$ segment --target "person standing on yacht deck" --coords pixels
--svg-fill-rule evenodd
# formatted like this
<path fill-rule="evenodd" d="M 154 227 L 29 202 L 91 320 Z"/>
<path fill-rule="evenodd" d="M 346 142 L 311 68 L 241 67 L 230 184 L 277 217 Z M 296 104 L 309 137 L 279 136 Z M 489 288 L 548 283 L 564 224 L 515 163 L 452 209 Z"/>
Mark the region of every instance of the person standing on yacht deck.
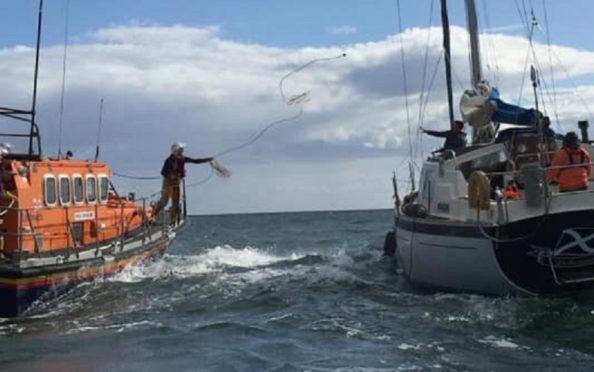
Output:
<path fill-rule="evenodd" d="M 587 189 L 589 179 L 591 172 L 591 160 L 588 151 L 581 146 L 576 132 L 568 132 L 564 138 L 562 148 L 555 154 L 550 168 L 547 172 L 547 180 L 552 183 L 558 183 L 559 187 L 559 192 L 563 192 L 581 190 Z"/>
<path fill-rule="evenodd" d="M 463 121 L 455 121 L 452 129 L 445 131 L 440 131 L 426 130 L 420 126 L 422 132 L 431 136 L 445 138 L 445 141 L 443 146 L 443 150 L 455 150 L 459 148 L 465 147 L 467 143 L 466 137 L 466 133 L 463 131 L 464 125 Z"/>

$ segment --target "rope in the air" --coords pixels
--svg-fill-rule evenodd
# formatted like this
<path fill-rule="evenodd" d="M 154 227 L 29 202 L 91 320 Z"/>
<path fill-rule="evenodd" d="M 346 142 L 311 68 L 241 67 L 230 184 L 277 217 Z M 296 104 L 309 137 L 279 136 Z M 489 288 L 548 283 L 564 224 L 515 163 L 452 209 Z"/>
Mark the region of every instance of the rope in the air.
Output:
<path fill-rule="evenodd" d="M 341 58 L 346 57 L 346 53 L 341 53 L 340 55 L 314 59 L 292 70 L 283 76 L 279 81 L 279 93 L 284 103 L 288 106 L 299 106 L 298 112 L 294 115 L 276 120 L 266 125 L 247 141 L 239 145 L 231 147 L 215 154 L 212 158 L 217 158 L 242 149 L 251 145 L 260 139 L 267 131 L 276 126 L 296 120 L 303 115 L 303 106 L 309 99 L 309 91 L 298 94 L 288 97 L 284 90 L 283 84 L 286 79 L 312 65 L 319 62 L 334 60 Z M 137 176 L 116 172 L 112 172 L 113 175 L 124 178 L 139 180 L 155 180 L 162 178 L 159 176 Z M 205 183 L 210 180 L 217 169 L 211 165 L 211 171 L 208 176 L 196 182 L 186 185 L 186 187 L 194 187 Z M 150 195 L 152 197 L 160 193 L 160 191 Z"/>

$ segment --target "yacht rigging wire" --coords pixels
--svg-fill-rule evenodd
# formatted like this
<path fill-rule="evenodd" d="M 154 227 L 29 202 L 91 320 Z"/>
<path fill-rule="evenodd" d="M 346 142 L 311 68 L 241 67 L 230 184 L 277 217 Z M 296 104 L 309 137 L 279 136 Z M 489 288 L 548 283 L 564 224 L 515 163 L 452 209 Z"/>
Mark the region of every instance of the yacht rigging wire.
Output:
<path fill-rule="evenodd" d="M 552 91 L 552 103 L 555 122 L 557 126 L 557 130 L 561 130 L 558 111 L 557 98 L 556 86 L 555 73 L 553 66 L 552 55 L 552 47 L 551 43 L 550 32 L 547 9 L 546 0 L 542 0 L 542 4 L 545 26 L 545 31 L 549 64 L 549 72 L 551 77 Z"/>
<path fill-rule="evenodd" d="M 402 71 L 403 85 L 405 105 L 407 126 L 409 145 L 409 161 L 412 162 L 413 160 L 413 149 L 410 117 L 408 95 L 408 88 L 406 68 L 404 48 L 403 35 L 400 0 L 396 0 L 397 9 L 397 13 L 399 34 L 400 48 L 400 52 Z"/>
<path fill-rule="evenodd" d="M 484 54 L 486 62 L 486 69 L 490 75 L 488 80 L 494 82 L 495 86 L 499 86 L 499 79 L 498 75 L 499 71 L 499 64 L 496 53 L 491 53 L 491 50 L 497 50 L 494 42 L 494 38 L 488 33 L 484 33 L 483 38 L 484 42 L 483 45 L 489 46 L 484 49 Z M 491 30 L 491 23 L 488 9 L 486 0 L 481 1 L 483 11 L 481 13 L 484 19 L 484 23 L 487 30 Z"/>
<path fill-rule="evenodd" d="M 419 107 L 417 128 L 416 135 L 415 145 L 413 153 L 413 158 L 416 163 L 419 148 L 422 148 L 422 133 L 419 129 L 422 127 L 424 114 L 425 113 L 423 104 L 424 100 L 425 89 L 425 85 L 427 81 L 427 71 L 429 59 L 429 54 L 432 30 L 433 9 L 434 9 L 435 0 L 432 0 L 430 4 L 429 17 L 427 37 L 424 56 L 423 63 L 421 86 L 419 94 Z"/>

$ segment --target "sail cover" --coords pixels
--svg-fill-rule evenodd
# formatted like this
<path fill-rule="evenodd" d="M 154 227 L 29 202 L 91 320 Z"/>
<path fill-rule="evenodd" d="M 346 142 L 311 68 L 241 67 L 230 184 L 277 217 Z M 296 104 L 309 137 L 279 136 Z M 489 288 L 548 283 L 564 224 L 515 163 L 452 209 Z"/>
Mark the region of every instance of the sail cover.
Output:
<path fill-rule="evenodd" d="M 466 90 L 461 97 L 460 108 L 463 118 L 466 121 L 476 128 L 489 124 L 491 122 L 496 122 L 509 124 L 526 125 L 533 126 L 537 121 L 537 111 L 532 109 L 527 109 L 507 103 L 501 100 L 499 92 L 496 87 L 491 87 L 487 81 L 481 81 L 474 89 Z"/>

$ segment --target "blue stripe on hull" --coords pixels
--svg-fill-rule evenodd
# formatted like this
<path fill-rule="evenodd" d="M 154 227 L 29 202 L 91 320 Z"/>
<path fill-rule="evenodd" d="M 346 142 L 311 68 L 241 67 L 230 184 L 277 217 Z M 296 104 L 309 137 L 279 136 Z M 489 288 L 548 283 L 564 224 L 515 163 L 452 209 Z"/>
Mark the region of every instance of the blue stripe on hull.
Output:
<path fill-rule="evenodd" d="M 56 285 L 52 285 L 36 287 L 32 287 L 16 290 L 12 288 L 0 288 L 0 303 L 2 304 L 0 307 L 0 317 L 14 317 L 24 312 L 35 302 L 48 302 L 67 292 L 78 284 L 84 281 L 68 280 Z"/>

